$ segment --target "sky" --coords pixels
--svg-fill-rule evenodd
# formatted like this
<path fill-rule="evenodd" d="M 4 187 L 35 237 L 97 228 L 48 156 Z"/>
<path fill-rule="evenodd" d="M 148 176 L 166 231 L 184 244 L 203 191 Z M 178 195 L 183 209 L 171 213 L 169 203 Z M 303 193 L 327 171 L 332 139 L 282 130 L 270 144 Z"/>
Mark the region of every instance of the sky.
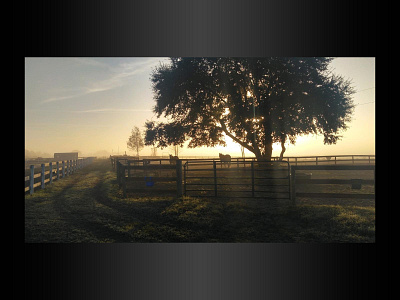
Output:
<path fill-rule="evenodd" d="M 169 62 L 167 57 L 110 57 L 106 58 L 94 57 L 32 57 L 25 60 L 25 150 L 53 157 L 53 153 L 79 151 L 80 156 L 104 156 L 122 154 L 134 155 L 134 151 L 128 149 L 126 143 L 135 125 L 143 131 L 146 120 L 158 121 L 152 110 L 155 104 L 150 79 L 152 70 L 161 63 Z M 335 145 L 324 145 L 322 135 L 299 136 L 295 145 L 287 144 L 285 156 L 348 155 L 375 155 L 375 58 L 353 57 L 342 57 L 334 59 L 330 66 L 333 72 L 351 80 L 356 91 L 353 97 L 355 109 L 347 130 L 341 133 L 342 139 Z M 218 156 L 219 152 L 236 157 L 241 157 L 240 146 L 227 138 L 227 146 L 223 147 L 190 149 L 185 146 L 179 149 L 179 156 Z M 175 152 L 172 148 L 157 149 L 157 155 L 166 156 Z M 151 155 L 151 147 L 146 147 L 139 152 L 141 156 Z M 277 143 L 273 148 L 273 156 L 279 156 L 281 148 Z M 246 157 L 255 156 L 246 150 Z"/>

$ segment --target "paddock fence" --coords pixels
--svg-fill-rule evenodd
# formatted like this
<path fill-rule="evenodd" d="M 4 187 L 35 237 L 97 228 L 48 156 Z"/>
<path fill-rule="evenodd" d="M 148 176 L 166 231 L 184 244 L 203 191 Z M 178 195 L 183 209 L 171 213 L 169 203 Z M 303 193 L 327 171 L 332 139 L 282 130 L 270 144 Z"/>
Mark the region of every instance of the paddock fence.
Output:
<path fill-rule="evenodd" d="M 261 198 L 266 199 L 270 198 L 279 199 L 285 198 L 290 200 L 290 168 L 288 162 L 284 161 L 255 161 L 251 159 L 231 162 L 217 161 L 187 161 L 184 165 L 184 196 L 205 197 L 254 198 Z"/>
<path fill-rule="evenodd" d="M 347 198 L 370 199 L 375 199 L 375 165 L 317 165 L 313 166 L 291 166 L 291 200 L 296 203 L 296 197 L 321 198 Z"/>
<path fill-rule="evenodd" d="M 25 170 L 25 193 L 33 194 L 35 189 L 39 187 L 44 190 L 46 184 L 50 184 L 54 181 L 71 175 L 78 170 L 84 167 L 93 162 L 94 157 L 87 157 L 85 158 L 81 158 L 74 160 L 52 161 L 45 163 L 40 163 L 40 171 L 36 172 L 37 167 L 33 164 L 31 164 L 28 170 Z"/>
<path fill-rule="evenodd" d="M 135 192 L 135 194 L 139 194 L 143 193 L 146 195 L 162 194 L 163 195 L 176 195 L 181 198 L 182 194 L 182 160 L 171 161 L 167 159 L 141 160 L 137 159 L 119 158 L 113 158 L 111 161 L 113 168 L 116 170 L 118 186 L 122 189 L 124 198 L 130 192 Z"/>
<path fill-rule="evenodd" d="M 244 158 L 240 157 L 232 158 L 228 165 L 218 158 L 195 158 L 191 157 L 183 158 L 173 162 L 166 158 L 152 157 L 140 159 L 136 156 L 110 156 L 112 168 L 116 170 L 118 183 L 125 197 L 130 192 L 149 194 L 154 193 L 170 194 L 179 196 L 212 197 L 225 197 L 280 198 L 296 200 L 296 197 L 321 197 L 374 198 L 375 176 L 375 155 L 349 155 L 288 157 L 281 162 L 276 156 L 269 162 L 258 162 L 255 157 Z M 374 173 L 366 179 L 359 173 L 361 171 L 370 170 Z M 323 176 L 317 175 L 321 170 L 330 173 Z M 346 175 L 337 176 L 336 171 L 345 171 Z M 301 172 L 314 170 L 314 176 L 309 173 Z M 347 187 L 352 187 L 349 193 Z M 336 186 L 340 187 L 338 192 Z M 329 178 L 333 173 L 333 178 Z M 357 187 L 361 185 L 362 189 Z M 367 185 L 368 189 L 364 189 Z"/>
<path fill-rule="evenodd" d="M 287 162 L 291 165 L 350 165 L 358 165 L 362 164 L 375 165 L 375 155 L 329 155 L 327 156 L 304 156 L 288 157 L 284 156 L 282 160 Z M 122 155 L 115 155 L 110 157 L 111 163 L 114 169 L 115 167 L 115 162 L 119 160 L 124 161 L 131 160 L 129 161 L 139 160 L 150 161 L 152 164 L 157 163 L 169 163 L 169 157 L 165 156 L 145 156 L 141 157 Z M 220 157 L 192 156 L 179 156 L 179 159 L 182 160 L 183 164 L 188 161 L 220 161 Z M 231 163 L 234 164 L 239 165 L 244 162 L 249 161 L 257 161 L 256 157 L 231 157 Z M 272 157 L 271 161 L 279 161 L 280 157 Z"/>

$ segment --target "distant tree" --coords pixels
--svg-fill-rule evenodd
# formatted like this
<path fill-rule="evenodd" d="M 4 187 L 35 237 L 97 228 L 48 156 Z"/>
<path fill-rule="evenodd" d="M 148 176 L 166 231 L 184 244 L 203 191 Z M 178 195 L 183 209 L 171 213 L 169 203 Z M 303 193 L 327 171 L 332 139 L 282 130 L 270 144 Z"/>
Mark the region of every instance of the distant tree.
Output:
<path fill-rule="evenodd" d="M 156 103 L 154 111 L 158 117 L 165 116 L 169 122 L 146 121 L 145 144 L 163 148 L 169 145 L 182 145 L 186 140 L 190 140 L 189 147 L 225 145 L 224 135 L 229 136 L 236 142 L 254 154 L 259 159 L 271 160 L 273 143 L 281 143 L 281 159 L 285 150 L 286 141 L 294 144 L 297 136 L 311 134 L 324 134 L 324 144 L 335 144 L 340 138 L 341 131 L 346 129 L 351 116 L 353 106 L 351 97 L 354 92 L 350 81 L 330 72 L 328 67 L 333 58 L 318 57 L 296 58 L 272 57 L 270 58 L 171 58 L 171 63 L 162 65 L 156 68 L 151 76 Z"/>
<path fill-rule="evenodd" d="M 129 150 L 130 149 L 134 151 L 136 151 L 138 157 L 139 155 L 139 151 L 144 147 L 144 143 L 143 139 L 142 134 L 139 128 L 135 126 L 132 130 L 131 132 L 131 136 L 129 138 L 127 142 L 127 146 Z"/>

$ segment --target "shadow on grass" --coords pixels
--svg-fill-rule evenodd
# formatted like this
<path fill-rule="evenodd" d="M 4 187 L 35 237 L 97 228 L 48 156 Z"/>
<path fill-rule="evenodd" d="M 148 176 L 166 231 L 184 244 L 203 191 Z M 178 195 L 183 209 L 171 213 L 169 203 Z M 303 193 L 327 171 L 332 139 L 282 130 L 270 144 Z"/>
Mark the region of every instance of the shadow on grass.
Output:
<path fill-rule="evenodd" d="M 160 196 L 156 197 L 130 194 L 124 199 L 115 178 L 115 174 L 106 163 L 100 162 L 83 171 L 78 172 L 69 178 L 57 182 L 48 188 L 25 198 L 25 242 L 59 242 L 63 243 L 76 242 L 102 243 L 107 242 L 229 242 L 271 243 L 316 242 L 375 242 L 375 210 L 373 206 L 350 206 L 303 201 L 296 207 L 286 200 L 262 199 L 197 198 L 187 197 L 181 198 Z"/>

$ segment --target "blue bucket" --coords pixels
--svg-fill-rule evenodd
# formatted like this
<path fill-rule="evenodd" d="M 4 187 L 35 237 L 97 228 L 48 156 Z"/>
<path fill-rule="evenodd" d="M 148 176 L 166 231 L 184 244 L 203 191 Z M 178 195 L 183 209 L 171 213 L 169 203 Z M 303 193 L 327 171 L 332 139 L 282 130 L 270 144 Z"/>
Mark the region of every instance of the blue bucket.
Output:
<path fill-rule="evenodd" d="M 152 177 L 145 177 L 146 186 L 152 187 L 153 185 L 154 187 L 154 181 L 153 183 Z"/>

